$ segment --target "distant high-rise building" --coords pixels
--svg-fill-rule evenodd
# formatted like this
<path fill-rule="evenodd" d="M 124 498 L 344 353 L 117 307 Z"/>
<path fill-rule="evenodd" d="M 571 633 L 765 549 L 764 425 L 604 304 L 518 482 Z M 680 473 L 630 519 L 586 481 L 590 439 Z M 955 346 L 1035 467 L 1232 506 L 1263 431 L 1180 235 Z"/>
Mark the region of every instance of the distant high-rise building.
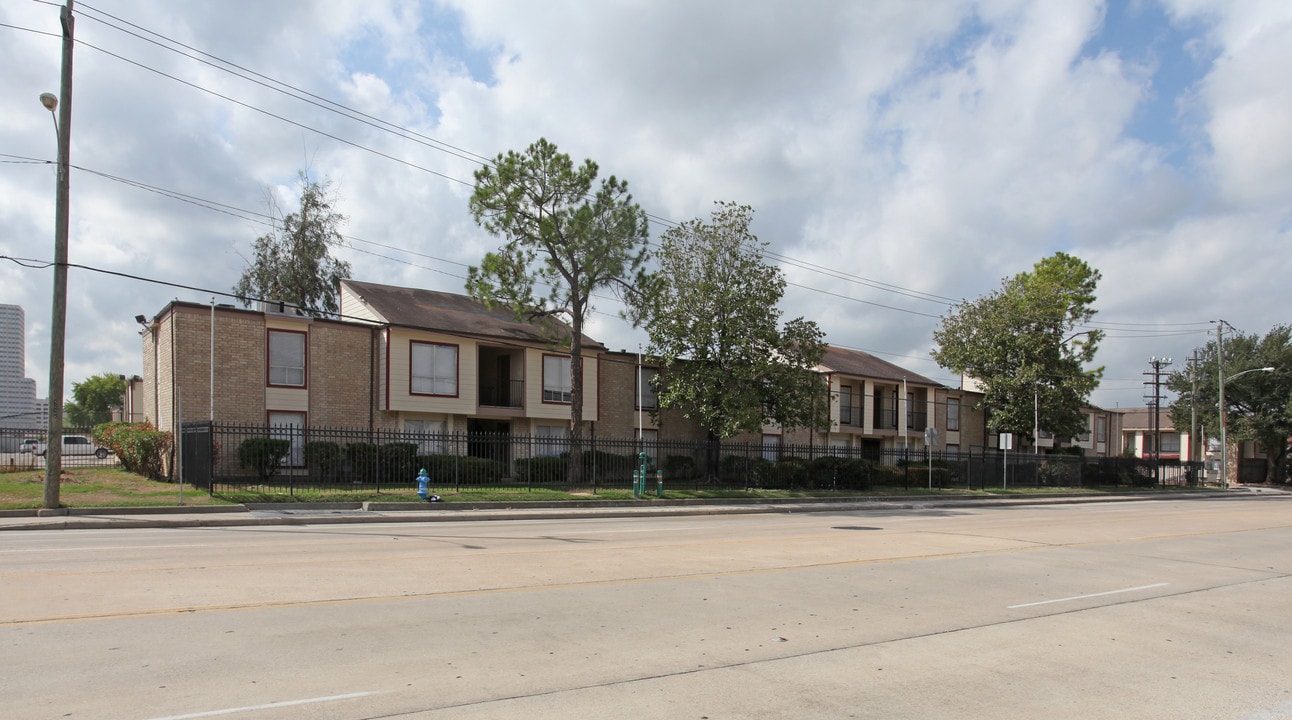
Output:
<path fill-rule="evenodd" d="M 23 308 L 17 305 L 0 304 L 0 427 L 19 428 L 40 428 L 42 419 L 41 406 L 37 401 L 35 380 L 25 377 L 25 316 Z"/>

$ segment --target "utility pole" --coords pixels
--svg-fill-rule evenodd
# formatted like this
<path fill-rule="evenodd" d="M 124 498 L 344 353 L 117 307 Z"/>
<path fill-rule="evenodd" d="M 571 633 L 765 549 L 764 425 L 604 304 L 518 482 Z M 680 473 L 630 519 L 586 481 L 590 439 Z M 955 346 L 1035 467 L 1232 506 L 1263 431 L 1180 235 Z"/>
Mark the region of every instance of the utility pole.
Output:
<path fill-rule="evenodd" d="M 1225 390 L 1225 380 L 1223 346 L 1223 327 L 1226 322 L 1222 319 L 1217 322 L 1218 410 L 1220 423 L 1221 455 L 1220 484 L 1222 488 L 1228 489 L 1227 436 L 1224 388 Z"/>
<path fill-rule="evenodd" d="M 1190 448 L 1189 461 L 1196 462 L 1200 457 L 1198 450 L 1197 409 L 1196 405 L 1197 389 L 1197 371 L 1199 359 L 1196 349 L 1190 359 L 1190 367 L 1189 371 L 1191 383 L 1190 405 L 1191 409 Z"/>
<path fill-rule="evenodd" d="M 43 497 L 43 507 L 51 509 L 60 507 L 60 489 L 62 458 L 64 375 L 69 217 L 69 192 L 72 80 L 74 33 L 73 0 L 67 0 L 60 13 L 62 32 L 62 46 L 60 96 L 51 102 L 58 108 L 57 137 L 57 180 L 53 298 L 52 305 L 48 399 L 49 407 L 48 435 L 46 445 L 46 472 Z M 41 96 L 42 104 L 53 113 L 54 108 L 46 94 Z"/>
<path fill-rule="evenodd" d="M 1153 465 L 1154 479 L 1156 483 L 1160 483 L 1160 455 L 1161 435 L 1160 406 L 1162 398 L 1160 390 L 1162 369 L 1171 365 L 1173 361 L 1169 358 L 1160 358 L 1153 357 L 1149 359 L 1153 371 L 1144 374 L 1152 376 L 1152 395 L 1148 398 L 1150 411 L 1150 426 L 1152 431 L 1154 464 Z"/>

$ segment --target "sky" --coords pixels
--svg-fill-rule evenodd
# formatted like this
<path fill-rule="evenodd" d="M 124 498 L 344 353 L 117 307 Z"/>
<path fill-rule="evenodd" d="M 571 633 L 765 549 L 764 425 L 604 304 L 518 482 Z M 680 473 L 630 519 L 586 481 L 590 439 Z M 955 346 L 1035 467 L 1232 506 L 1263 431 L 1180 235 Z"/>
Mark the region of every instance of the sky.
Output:
<path fill-rule="evenodd" d="M 1282 0 L 928 0 L 495 1 L 483 0 L 227 0 L 219 3 L 77 0 L 72 108 L 66 389 L 96 373 L 142 374 L 142 344 L 135 316 L 158 314 L 170 300 L 224 303 L 273 217 L 296 209 L 298 172 L 331 184 L 347 241 L 334 252 L 364 281 L 463 293 L 467 269 L 501 243 L 474 223 L 466 207 L 476 167 L 544 136 L 573 158 L 622 179 L 650 218 L 654 237 L 679 221 L 708 217 L 717 200 L 751 205 L 756 233 L 788 281 L 782 317 L 816 320 L 833 346 L 860 349 L 954 388 L 961 381 L 929 358 L 939 318 L 1060 250 L 1100 271 L 1093 327 L 1106 331 L 1096 359 L 1106 373 L 1091 402 L 1105 408 L 1143 406 L 1151 358 L 1171 358 L 1177 370 L 1215 335 L 1216 320 L 1256 336 L 1292 319 L 1292 82 L 1292 4 Z M 37 0 L 0 1 L 0 301 L 25 307 L 27 373 L 47 395 L 54 248 L 56 128 L 37 96 L 59 90 L 60 4 Z M 588 334 L 612 349 L 638 350 L 646 336 L 619 318 L 616 298 L 600 295 Z"/>

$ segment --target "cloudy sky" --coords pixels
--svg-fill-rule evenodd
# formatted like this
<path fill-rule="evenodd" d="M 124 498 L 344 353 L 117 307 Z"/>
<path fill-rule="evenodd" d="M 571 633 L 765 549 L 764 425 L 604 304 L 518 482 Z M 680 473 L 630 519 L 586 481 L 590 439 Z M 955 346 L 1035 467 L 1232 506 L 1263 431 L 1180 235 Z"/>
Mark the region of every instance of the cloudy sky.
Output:
<path fill-rule="evenodd" d="M 1074 254 L 1101 271 L 1095 326 L 1108 332 L 1098 356 L 1107 374 L 1093 401 L 1107 407 L 1143 405 L 1149 357 L 1172 357 L 1179 368 L 1223 318 L 1242 332 L 1261 334 L 1292 319 L 1292 82 L 1292 4 L 1282 0 L 986 0 L 608 1 L 226 0 L 216 3 L 95 0 L 77 3 L 72 145 L 70 262 L 68 282 L 67 384 L 101 372 L 140 374 L 143 362 L 135 315 L 154 315 L 173 299 L 207 303 L 236 284 L 273 205 L 291 211 L 298 170 L 332 181 L 349 246 L 338 251 L 359 280 L 461 292 L 467 268 L 498 245 L 466 212 L 473 170 L 485 159 L 543 138 L 625 180 L 660 232 L 671 222 L 707 216 L 715 200 L 738 201 L 756 208 L 755 229 L 791 282 L 782 310 L 818 321 L 833 345 L 861 349 L 954 387 L 959 381 L 929 359 L 933 329 L 957 300 L 977 298 L 1056 250 Z M 0 289 L 0 301 L 25 307 L 27 372 L 47 392 L 53 245 L 56 132 L 37 95 L 59 90 L 59 5 L 41 0 L 0 0 Z M 636 350 L 643 337 L 616 317 L 618 305 L 606 297 L 589 333 L 612 348 Z"/>

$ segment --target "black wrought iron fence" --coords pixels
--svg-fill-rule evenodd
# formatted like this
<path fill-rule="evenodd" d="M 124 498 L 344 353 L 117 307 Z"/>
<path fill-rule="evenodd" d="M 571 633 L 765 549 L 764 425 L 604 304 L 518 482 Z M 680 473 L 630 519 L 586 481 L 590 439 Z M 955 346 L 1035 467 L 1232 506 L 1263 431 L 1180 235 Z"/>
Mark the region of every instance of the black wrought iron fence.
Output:
<path fill-rule="evenodd" d="M 0 427 L 0 462 L 5 470 L 44 469 L 48 446 L 46 429 Z M 119 464 L 117 458 L 108 449 L 93 442 L 92 429 L 71 426 L 64 428 L 61 444 L 61 465 L 66 468 L 89 467 L 111 467 Z"/>
<path fill-rule="evenodd" d="M 569 438 L 485 433 L 435 433 L 337 428 L 190 423 L 184 426 L 185 481 L 217 492 L 244 491 L 291 494 L 300 491 L 353 490 L 406 493 L 416 488 L 418 471 L 427 469 L 433 493 L 474 489 L 505 490 L 549 489 L 575 493 L 634 488 L 635 473 L 645 467 L 649 480 L 645 489 L 702 490 L 770 489 L 859 493 L 874 488 L 973 489 L 1027 487 L 1144 487 L 1197 484 L 1201 473 L 1201 464 L 1119 458 L 1084 458 L 1080 456 L 1011 454 L 981 447 L 951 453 L 811 445 L 773 445 L 725 441 L 664 441 L 595 437 L 586 437 L 576 453 Z"/>

